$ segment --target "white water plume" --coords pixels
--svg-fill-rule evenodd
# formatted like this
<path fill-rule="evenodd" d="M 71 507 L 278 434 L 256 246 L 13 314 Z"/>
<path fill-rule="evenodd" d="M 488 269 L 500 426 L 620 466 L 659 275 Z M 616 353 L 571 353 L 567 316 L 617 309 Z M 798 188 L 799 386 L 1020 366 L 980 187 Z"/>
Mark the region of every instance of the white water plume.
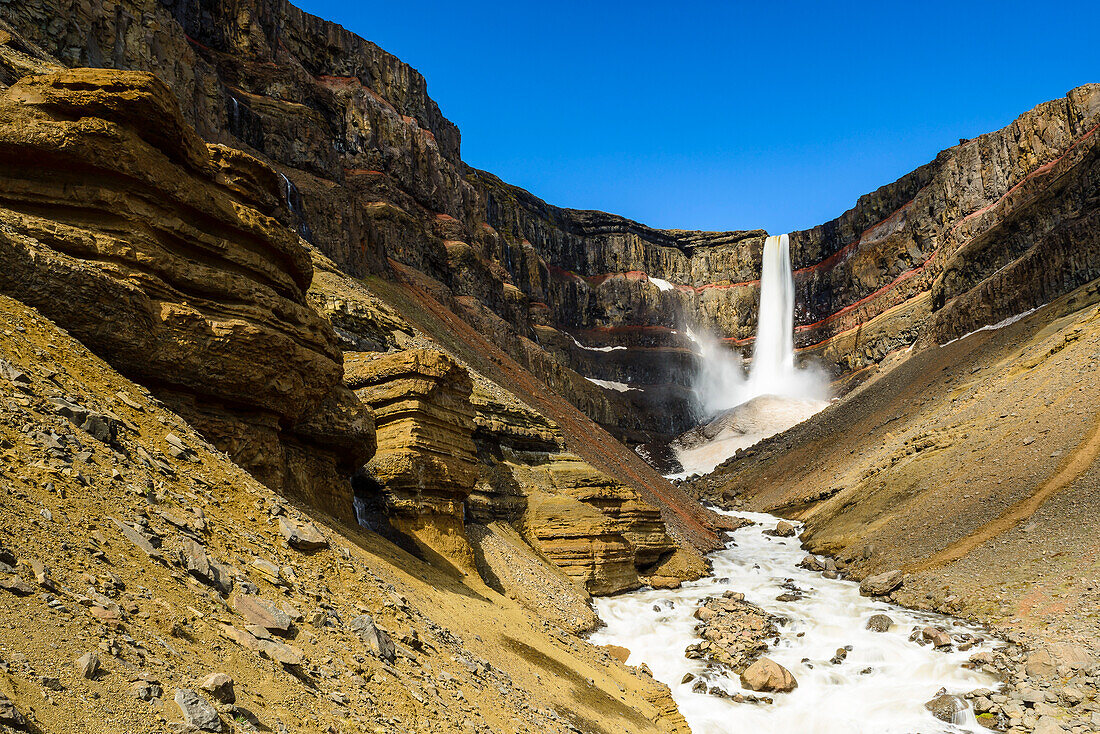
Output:
<path fill-rule="evenodd" d="M 828 381 L 824 373 L 814 365 L 796 366 L 793 336 L 794 287 L 789 250 L 789 236 L 785 235 L 767 237 L 764 247 L 757 330 L 749 372 L 746 376 L 740 354 L 727 348 L 714 336 L 706 333 L 686 332 L 699 348 L 700 364 L 693 387 L 704 413 L 711 416 L 744 403 L 757 396 L 772 395 L 794 399 L 826 401 L 829 397 Z"/>

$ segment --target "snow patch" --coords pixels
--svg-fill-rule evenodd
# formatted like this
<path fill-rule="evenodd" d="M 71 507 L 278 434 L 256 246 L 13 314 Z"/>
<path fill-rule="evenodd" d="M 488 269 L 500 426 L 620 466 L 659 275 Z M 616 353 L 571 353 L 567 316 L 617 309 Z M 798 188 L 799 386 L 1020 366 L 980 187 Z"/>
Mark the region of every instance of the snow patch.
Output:
<path fill-rule="evenodd" d="M 1044 304 L 1008 318 L 994 324 L 983 326 L 966 334 L 939 345 L 940 347 L 944 347 L 980 332 L 998 330 L 1004 328 L 1021 320 L 1041 309 L 1048 304 Z"/>
<path fill-rule="evenodd" d="M 670 291 L 674 289 L 674 286 L 669 281 L 647 275 L 649 281 L 658 287 L 660 291 Z"/>
<path fill-rule="evenodd" d="M 588 377 L 585 378 L 585 379 L 601 387 L 621 392 L 634 391 L 639 391 L 641 388 L 634 387 L 626 383 L 604 380 Z"/>
<path fill-rule="evenodd" d="M 582 344 L 572 335 L 567 332 L 563 332 L 569 336 L 577 347 L 584 350 L 589 351 L 607 352 L 619 350 L 625 350 L 628 348 L 624 346 L 590 347 Z"/>

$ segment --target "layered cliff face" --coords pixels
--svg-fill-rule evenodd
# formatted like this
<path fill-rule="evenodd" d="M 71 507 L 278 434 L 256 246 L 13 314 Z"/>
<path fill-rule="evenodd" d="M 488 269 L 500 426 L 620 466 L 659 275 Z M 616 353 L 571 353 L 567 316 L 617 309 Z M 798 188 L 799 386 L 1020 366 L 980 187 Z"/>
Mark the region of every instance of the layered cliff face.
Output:
<path fill-rule="evenodd" d="M 305 293 L 312 276 L 310 261 L 296 234 L 278 219 L 286 216 L 277 175 L 262 162 L 242 152 L 202 142 L 182 119 L 170 91 L 150 74 L 76 69 L 27 78 L 0 93 L 0 290 L 46 313 L 123 372 L 153 387 L 158 395 L 269 486 L 337 513 L 349 504 L 346 477 L 373 452 L 373 425 L 368 411 L 342 384 L 342 359 L 332 328 L 306 304 Z"/>
<path fill-rule="evenodd" d="M 38 48 L 67 64 L 147 69 L 166 80 L 202 137 L 247 149 L 280 167 L 298 231 L 351 274 L 410 272 L 428 277 L 455 300 L 462 315 L 515 359 L 619 437 L 633 441 L 682 433 L 699 417 L 689 387 L 697 359 L 680 326 L 707 327 L 743 349 L 754 334 L 763 231 L 716 233 L 658 230 L 609 214 L 559 209 L 461 162 L 458 130 L 438 111 L 420 74 L 372 44 L 280 1 L 254 0 L 228 4 L 212 0 L 125 0 L 112 6 L 63 0 L 29 0 L 0 10 L 22 43 L 8 42 L 1 67 L 12 78 Z M 790 235 L 797 290 L 797 346 L 844 378 L 929 334 L 972 329 L 1055 297 L 1096 275 L 1093 176 L 1098 90 L 1089 85 L 1026 113 L 1009 127 L 944 151 L 933 162 L 860 199 L 854 208 L 829 223 Z"/>
<path fill-rule="evenodd" d="M 442 558 L 463 573 L 477 573 L 475 555 L 485 555 L 480 543 L 490 534 L 500 543 L 516 545 L 501 526 L 510 525 L 538 555 L 573 579 L 587 600 L 587 594 L 607 594 L 637 588 L 644 582 L 672 586 L 695 574 L 681 566 L 686 551 L 669 535 L 659 509 L 639 498 L 638 492 L 608 476 L 566 449 L 559 426 L 479 374 L 476 391 L 466 369 L 440 350 L 416 348 L 386 353 L 348 353 L 346 382 L 374 412 L 379 449 L 356 483 L 360 522 L 385 534 L 394 530 L 396 539 L 407 538 L 431 557 Z M 478 547 L 472 547 L 468 527 L 472 522 Z"/>
<path fill-rule="evenodd" d="M 349 358 L 346 382 L 373 411 L 377 425 L 378 451 L 363 472 L 384 491 L 385 514 L 398 532 L 416 539 L 421 546 L 457 564 L 461 570 L 473 571 L 473 554 L 464 531 L 464 503 L 476 480 L 473 434 L 473 409 L 470 403 L 471 381 L 465 369 L 441 352 L 419 349 L 384 355 L 361 353 Z"/>

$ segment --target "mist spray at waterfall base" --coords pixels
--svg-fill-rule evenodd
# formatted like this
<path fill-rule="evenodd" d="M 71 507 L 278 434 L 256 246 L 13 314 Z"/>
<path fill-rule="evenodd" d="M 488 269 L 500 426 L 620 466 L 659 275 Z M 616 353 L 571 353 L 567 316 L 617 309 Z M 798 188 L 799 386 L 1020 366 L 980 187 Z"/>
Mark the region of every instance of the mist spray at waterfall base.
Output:
<path fill-rule="evenodd" d="M 827 406 L 830 397 L 828 376 L 815 364 L 796 365 L 793 334 L 794 286 L 789 250 L 789 237 L 785 235 L 767 237 L 763 253 L 758 323 L 751 361 L 747 374 L 739 353 L 727 347 L 716 337 L 705 332 L 687 331 L 699 350 L 700 364 L 693 387 L 706 423 L 676 439 L 671 445 L 685 471 L 675 476 L 707 473 L 737 451 L 797 424 Z"/>

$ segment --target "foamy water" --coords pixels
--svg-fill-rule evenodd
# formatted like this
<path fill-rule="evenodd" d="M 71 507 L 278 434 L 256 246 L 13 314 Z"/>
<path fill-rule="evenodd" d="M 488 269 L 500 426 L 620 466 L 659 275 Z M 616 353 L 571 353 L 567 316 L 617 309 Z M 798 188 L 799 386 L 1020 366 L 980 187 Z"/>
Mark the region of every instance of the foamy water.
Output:
<path fill-rule="evenodd" d="M 714 576 L 668 591 L 646 590 L 596 600 L 597 611 L 607 625 L 590 637 L 595 644 L 616 644 L 630 649 L 629 665 L 647 664 L 657 679 L 667 683 L 694 734 L 726 734 L 750 732 L 773 734 L 931 734 L 943 732 L 985 732 L 968 708 L 953 725 L 936 720 L 923 706 L 941 687 L 956 695 L 981 687 L 997 688 L 997 682 L 990 676 L 961 667 L 972 654 L 994 647 L 991 641 L 965 652 L 942 652 L 907 641 L 913 625 L 944 627 L 952 636 L 964 632 L 985 636 L 951 617 L 912 611 L 860 596 L 855 582 L 830 580 L 796 565 L 806 554 L 797 538 L 771 538 L 761 531 L 774 527 L 778 517 L 759 513 L 727 513 L 750 518 L 759 524 L 735 532 L 735 546 L 713 554 Z M 740 704 L 690 690 L 695 681 L 682 684 L 681 679 L 690 672 L 731 693 L 742 691 L 737 674 L 706 673 L 706 663 L 684 657 L 684 649 L 700 640 L 693 631 L 697 621 L 691 616 L 705 598 L 729 590 L 743 592 L 747 600 L 791 621 L 780 629 L 780 643 L 764 654 L 790 670 L 798 680 L 798 688 L 789 694 L 770 694 L 775 704 Z M 867 618 L 879 612 L 889 615 L 895 624 L 887 633 L 866 630 Z M 787 578 L 807 593 L 800 601 L 776 602 Z M 838 647 L 853 646 L 842 665 L 829 664 Z"/>

